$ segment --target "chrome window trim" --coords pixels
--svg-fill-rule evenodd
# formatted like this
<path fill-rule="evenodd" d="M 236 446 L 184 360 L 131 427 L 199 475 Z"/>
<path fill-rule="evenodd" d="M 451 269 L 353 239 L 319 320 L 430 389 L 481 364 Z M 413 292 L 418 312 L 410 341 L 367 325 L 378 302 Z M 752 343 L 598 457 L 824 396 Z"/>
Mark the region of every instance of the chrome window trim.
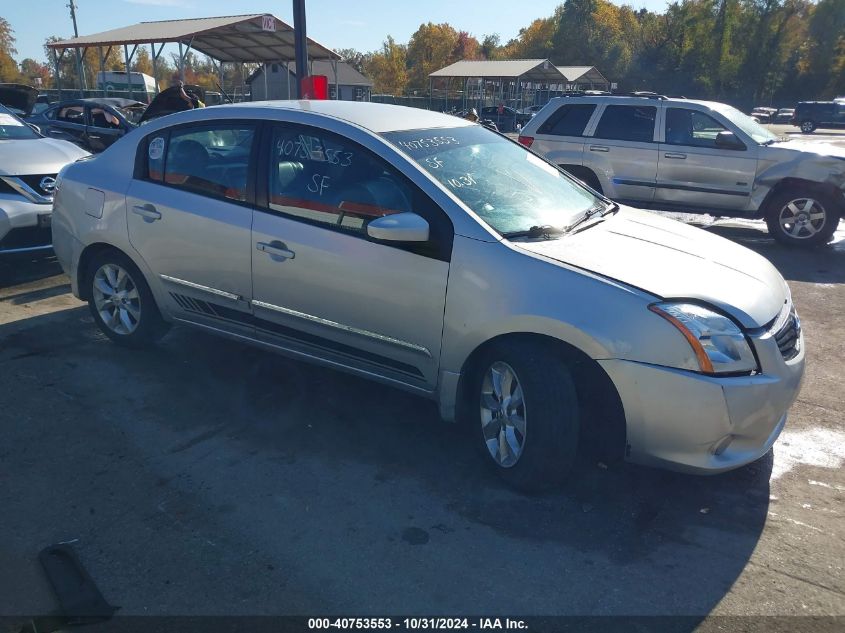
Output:
<path fill-rule="evenodd" d="M 194 289 L 203 291 L 235 301 L 239 301 L 241 298 L 239 295 L 199 284 L 160 273 L 160 278 L 167 281 Z"/>
<path fill-rule="evenodd" d="M 425 347 L 406 341 L 370 331 L 339 323 L 331 320 L 283 307 L 261 301 L 253 300 L 250 303 L 255 306 L 270 310 L 335 329 L 354 334 L 420 353 L 430 358 L 432 357 L 431 352 Z"/>

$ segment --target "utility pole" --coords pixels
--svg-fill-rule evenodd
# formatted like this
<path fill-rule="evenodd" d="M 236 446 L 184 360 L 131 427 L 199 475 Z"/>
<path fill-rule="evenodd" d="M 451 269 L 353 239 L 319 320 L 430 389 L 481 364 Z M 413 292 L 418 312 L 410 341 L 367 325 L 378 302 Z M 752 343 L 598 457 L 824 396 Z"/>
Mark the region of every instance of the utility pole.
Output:
<path fill-rule="evenodd" d="M 308 59 L 307 50 L 306 21 L 305 0 L 293 0 L 293 13 L 295 36 L 295 49 L 296 77 L 297 81 L 296 90 L 297 98 L 302 99 L 302 81 L 308 74 Z"/>
<path fill-rule="evenodd" d="M 76 59 L 77 71 L 80 83 L 80 96 L 84 96 L 83 90 L 86 88 L 86 84 L 81 54 L 78 47 L 75 49 L 76 53 Z M 70 0 L 69 4 L 65 5 L 70 9 L 70 13 L 73 25 L 74 34 L 74 38 L 78 38 L 78 31 L 76 17 L 76 6 L 74 0 Z"/>

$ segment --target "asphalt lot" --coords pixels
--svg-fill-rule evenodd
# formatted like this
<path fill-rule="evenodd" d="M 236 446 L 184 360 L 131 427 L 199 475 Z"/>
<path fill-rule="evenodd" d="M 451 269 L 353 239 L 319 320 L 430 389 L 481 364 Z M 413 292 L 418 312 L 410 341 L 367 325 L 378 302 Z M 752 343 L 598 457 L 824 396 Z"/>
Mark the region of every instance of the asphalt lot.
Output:
<path fill-rule="evenodd" d="M 806 334 L 808 365 L 805 385 L 781 439 L 765 459 L 729 474 L 703 478 L 621 464 L 609 467 L 583 459 L 570 482 L 559 492 L 530 498 L 510 491 L 485 470 L 458 427 L 441 423 L 433 403 L 340 373 L 299 363 L 198 332 L 175 328 L 154 352 L 131 352 L 115 346 L 97 331 L 86 307 L 69 295 L 68 281 L 53 260 L 0 262 L 0 570 L 0 615 L 43 614 L 57 607 L 36 556 L 45 545 L 70 540 L 105 597 L 124 614 L 307 614 L 690 615 L 689 631 L 704 615 L 845 615 L 845 473 L 845 396 L 841 385 L 845 352 L 845 229 L 830 247 L 811 252 L 782 248 L 769 239 L 761 223 L 685 216 L 768 257 L 789 281 Z"/>

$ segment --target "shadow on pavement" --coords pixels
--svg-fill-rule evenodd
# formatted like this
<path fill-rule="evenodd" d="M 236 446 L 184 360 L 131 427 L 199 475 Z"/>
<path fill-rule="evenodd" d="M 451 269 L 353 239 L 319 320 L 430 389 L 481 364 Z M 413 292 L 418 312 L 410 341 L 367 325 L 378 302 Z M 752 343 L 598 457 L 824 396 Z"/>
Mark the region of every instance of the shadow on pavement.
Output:
<path fill-rule="evenodd" d="M 552 494 L 530 497 L 507 490 L 485 467 L 462 429 L 441 423 L 433 403 L 358 378 L 301 363 L 198 332 L 175 328 L 154 352 L 133 352 L 111 345 L 96 330 L 84 307 L 0 328 L 0 392 L 6 394 L 18 375 L 15 401 L 5 403 L 4 435 L 21 415 L 30 421 L 26 432 L 39 439 L 40 467 L 18 453 L 7 454 L 8 490 L 17 490 L 17 511 L 31 523 L 56 521 L 41 511 L 50 499 L 25 494 L 30 475 L 53 483 L 63 496 L 92 495 L 91 488 L 65 491 L 65 481 L 86 481 L 96 468 L 133 491 L 108 498 L 115 516 L 130 515 L 135 507 L 154 516 L 161 496 L 191 500 L 178 505 L 178 521 L 194 540 L 164 532 L 142 550 L 151 574 L 146 585 L 121 586 L 106 574 L 96 580 L 109 601 L 127 606 L 153 590 L 157 573 L 190 574 L 194 562 L 197 534 L 211 542 L 226 542 L 232 556 L 252 556 L 245 549 L 265 552 L 266 558 L 290 561 L 289 575 L 311 581 L 323 612 L 375 613 L 378 605 L 398 613 L 625 614 L 694 616 L 680 630 L 690 630 L 719 603 L 743 571 L 761 535 L 768 511 L 771 455 L 734 473 L 704 478 L 582 458 L 566 487 Z M 259 585 L 268 581 L 248 568 L 226 580 L 256 590 L 248 598 L 211 594 L 195 605 L 196 612 L 285 612 L 285 601 L 266 601 Z M 76 518 L 114 558 L 105 565 L 126 566 L 131 553 L 111 544 L 130 540 L 91 513 Z M 115 442 L 94 450 L 86 441 L 69 444 L 56 422 L 97 442 Z M 122 454 L 105 467 L 89 455 Z M 319 568 L 337 578 L 355 582 L 320 582 Z M 80 508 L 102 503 L 97 498 L 79 500 Z M 17 543 L 9 533 L 0 525 L 0 540 Z M 224 565 L 209 554 L 204 566 Z M 308 552 L 321 552 L 319 566 Z M 224 515 L 207 510 L 226 507 Z M 49 376 L 37 373 L 49 364 Z"/>
<path fill-rule="evenodd" d="M 708 231 L 732 240 L 759 253 L 771 261 L 788 281 L 798 281 L 816 283 L 845 283 L 845 238 L 819 248 L 807 249 L 783 246 L 772 239 L 764 229 L 716 224 L 707 228 Z"/>

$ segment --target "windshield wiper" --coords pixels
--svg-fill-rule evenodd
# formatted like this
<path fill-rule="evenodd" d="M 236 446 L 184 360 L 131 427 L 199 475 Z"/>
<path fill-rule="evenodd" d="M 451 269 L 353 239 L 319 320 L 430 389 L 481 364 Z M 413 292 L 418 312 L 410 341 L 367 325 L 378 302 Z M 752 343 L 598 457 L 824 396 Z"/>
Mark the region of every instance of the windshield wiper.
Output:
<path fill-rule="evenodd" d="M 554 235 L 559 235 L 565 232 L 563 229 L 547 225 L 541 225 L 539 226 L 533 226 L 526 230 L 503 233 L 503 237 L 510 239 L 523 237 L 534 238 L 540 238 L 549 239 Z"/>
<path fill-rule="evenodd" d="M 575 228 L 583 224 L 592 218 L 598 216 L 602 216 L 609 213 L 613 213 L 619 210 L 618 204 L 612 203 L 610 206 L 606 207 L 601 206 L 590 209 L 582 216 L 572 224 L 565 228 L 565 232 L 573 232 Z"/>

